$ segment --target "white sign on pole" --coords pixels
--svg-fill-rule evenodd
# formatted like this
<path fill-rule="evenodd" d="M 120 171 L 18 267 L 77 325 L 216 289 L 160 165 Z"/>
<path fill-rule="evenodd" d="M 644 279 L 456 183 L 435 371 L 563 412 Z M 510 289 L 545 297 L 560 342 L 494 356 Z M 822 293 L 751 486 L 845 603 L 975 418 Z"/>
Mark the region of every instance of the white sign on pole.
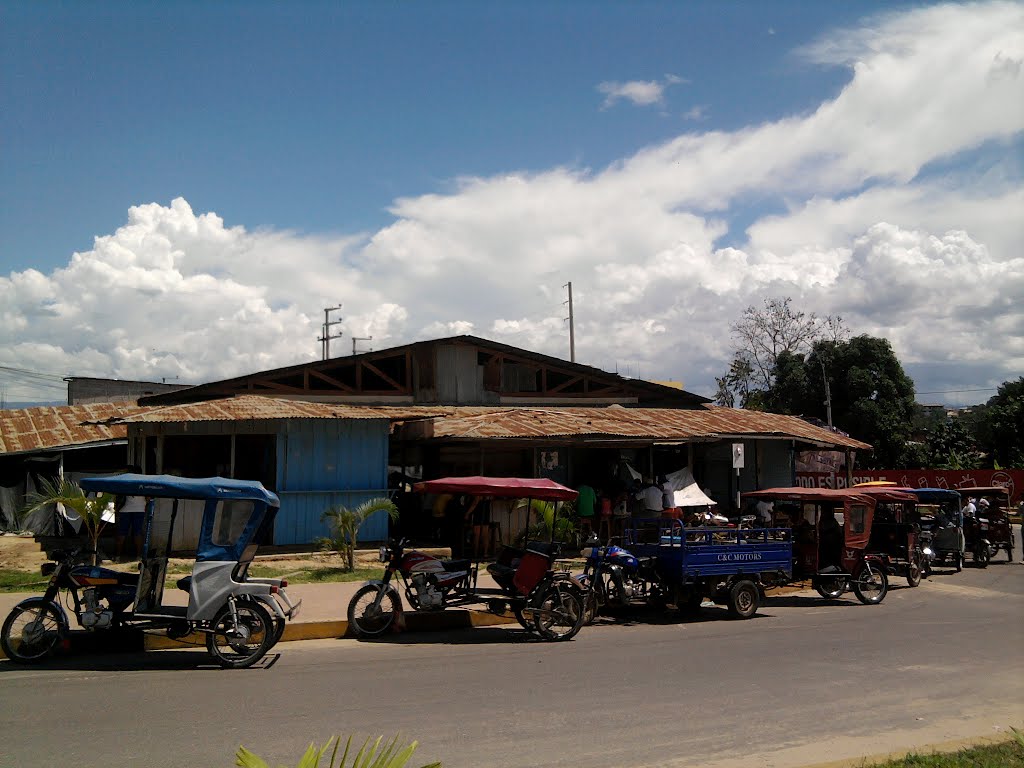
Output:
<path fill-rule="evenodd" d="M 732 464 L 733 468 L 738 470 L 744 468 L 744 447 L 742 443 L 734 443 L 732 446 Z"/>

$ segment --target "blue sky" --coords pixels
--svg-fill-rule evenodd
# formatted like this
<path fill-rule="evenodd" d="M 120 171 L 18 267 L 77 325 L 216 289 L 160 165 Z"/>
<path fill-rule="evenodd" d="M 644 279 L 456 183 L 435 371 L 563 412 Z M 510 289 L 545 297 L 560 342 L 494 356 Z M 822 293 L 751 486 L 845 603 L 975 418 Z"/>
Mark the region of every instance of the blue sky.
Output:
<path fill-rule="evenodd" d="M 0 349 L 0 365 L 53 373 L 201 381 L 314 357 L 322 307 L 344 302 L 349 335 L 374 335 L 377 346 L 466 331 L 563 355 L 562 284 L 575 281 L 583 362 L 686 383 L 707 394 L 729 357 L 729 324 L 746 305 L 768 296 L 792 296 L 810 312 L 842 311 L 853 331 L 888 336 L 923 391 L 991 387 L 1024 368 L 1021 315 L 1012 299 L 1019 256 L 1006 246 L 1023 232 L 1012 221 L 1021 193 L 1021 110 L 1010 103 L 1021 90 L 1020 4 L 934 5 L 886 3 L 110 3 L 6 3 L 0 11 L 0 287 L 12 308 Z M 967 264 L 988 296 L 944 317 L 963 338 L 952 346 L 933 321 L 909 329 L 907 306 L 970 289 L 956 273 Z M 885 272 L 922 266 L 934 295 L 910 285 L 887 297 Z M 959 53 L 984 49 L 979 40 L 995 46 L 972 64 L 942 70 Z M 0 379 L 10 400 L 32 395 L 16 381 Z M 996 331 L 1003 337 L 988 358 L 976 352 Z M 837 287 L 851 275 L 860 281 L 852 299 Z M 68 298 L 75 289 L 104 299 Z"/>

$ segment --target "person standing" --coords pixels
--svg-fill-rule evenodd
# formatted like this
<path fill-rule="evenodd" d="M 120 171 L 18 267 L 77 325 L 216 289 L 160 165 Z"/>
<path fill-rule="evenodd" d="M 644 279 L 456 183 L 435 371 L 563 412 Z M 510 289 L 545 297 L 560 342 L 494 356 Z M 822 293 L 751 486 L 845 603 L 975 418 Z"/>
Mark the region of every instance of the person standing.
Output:
<path fill-rule="evenodd" d="M 584 483 L 578 487 L 578 496 L 576 506 L 576 511 L 580 521 L 580 531 L 581 535 L 588 535 L 594 530 L 593 523 L 597 496 L 594 488 L 589 485 Z"/>
<path fill-rule="evenodd" d="M 146 498 L 139 496 L 121 497 L 121 508 L 115 508 L 115 517 L 117 529 L 115 539 L 115 559 L 120 562 L 123 558 L 125 539 L 131 536 L 133 544 L 135 557 L 141 559 L 143 555 L 142 549 L 143 531 L 146 507 Z"/>

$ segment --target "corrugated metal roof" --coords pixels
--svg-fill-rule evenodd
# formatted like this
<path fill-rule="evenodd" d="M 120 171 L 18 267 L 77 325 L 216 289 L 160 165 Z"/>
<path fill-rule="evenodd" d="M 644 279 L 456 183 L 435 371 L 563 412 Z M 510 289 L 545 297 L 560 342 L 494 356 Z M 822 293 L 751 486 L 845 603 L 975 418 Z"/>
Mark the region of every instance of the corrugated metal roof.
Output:
<path fill-rule="evenodd" d="M 468 439 L 499 439 L 584 436 L 684 441 L 690 439 L 732 436 L 762 436 L 779 437 L 860 450 L 870 450 L 871 445 L 810 424 L 797 417 L 737 409 L 717 408 L 698 410 L 635 408 L 529 408 L 502 409 L 454 408 L 455 414 L 435 419 L 433 438 Z"/>
<path fill-rule="evenodd" d="M 230 398 L 149 409 L 125 419 L 125 423 L 152 422 L 196 422 L 295 419 L 374 419 L 405 420 L 442 414 L 452 409 L 441 408 L 386 406 L 359 406 L 313 402 L 276 398 L 259 395 L 243 395 Z"/>
<path fill-rule="evenodd" d="M 21 409 L 0 410 L 0 454 L 13 454 L 54 448 L 78 446 L 114 440 L 126 440 L 127 428 L 123 423 L 113 424 L 109 420 L 135 415 L 148 409 L 129 402 L 113 403 L 94 403 L 71 406 L 43 406 Z"/>

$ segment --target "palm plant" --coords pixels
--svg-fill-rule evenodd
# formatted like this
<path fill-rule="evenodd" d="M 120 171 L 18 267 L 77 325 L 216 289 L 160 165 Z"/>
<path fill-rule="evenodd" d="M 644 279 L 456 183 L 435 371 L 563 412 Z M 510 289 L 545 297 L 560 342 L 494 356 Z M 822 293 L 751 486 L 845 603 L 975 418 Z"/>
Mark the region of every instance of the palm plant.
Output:
<path fill-rule="evenodd" d="M 30 494 L 26 505 L 22 511 L 22 516 L 28 515 L 50 505 L 59 504 L 78 515 L 89 539 L 93 553 L 92 558 L 92 565 L 98 564 L 98 540 L 106 522 L 103 515 L 113 508 L 114 494 L 101 493 L 89 498 L 78 484 L 65 478 L 53 481 L 44 479 L 40 481 L 41 490 Z"/>
<path fill-rule="evenodd" d="M 531 516 L 526 528 L 518 537 L 518 542 L 523 543 L 528 540 L 551 540 L 567 543 L 573 542 L 576 535 L 576 526 L 573 520 L 573 514 L 575 507 L 574 502 L 563 502 L 557 505 L 554 503 L 536 499 L 521 499 L 516 502 L 515 508 L 520 509 L 529 504 Z"/>
<path fill-rule="evenodd" d="M 376 512 L 386 512 L 391 520 L 396 520 L 398 516 L 397 506 L 388 498 L 378 498 L 366 501 L 353 509 L 340 505 L 334 506 L 323 513 L 321 520 L 329 524 L 332 532 L 331 542 L 342 557 L 348 571 L 354 570 L 354 553 L 357 546 L 358 531 L 365 520 Z"/>
<path fill-rule="evenodd" d="M 327 768 L 404 768 L 417 746 L 415 741 L 399 750 L 397 736 L 382 745 L 383 737 L 379 737 L 371 747 L 368 739 L 354 756 L 351 763 L 346 762 L 351 749 L 352 737 L 347 740 L 340 764 L 336 762 L 341 741 L 340 737 L 330 739 L 320 749 L 311 743 L 295 768 L 319 768 L 321 759 L 333 743 L 333 750 Z M 269 764 L 241 745 L 236 754 L 236 766 L 243 768 L 270 768 Z M 424 768 L 441 768 L 440 761 L 422 767 Z"/>

